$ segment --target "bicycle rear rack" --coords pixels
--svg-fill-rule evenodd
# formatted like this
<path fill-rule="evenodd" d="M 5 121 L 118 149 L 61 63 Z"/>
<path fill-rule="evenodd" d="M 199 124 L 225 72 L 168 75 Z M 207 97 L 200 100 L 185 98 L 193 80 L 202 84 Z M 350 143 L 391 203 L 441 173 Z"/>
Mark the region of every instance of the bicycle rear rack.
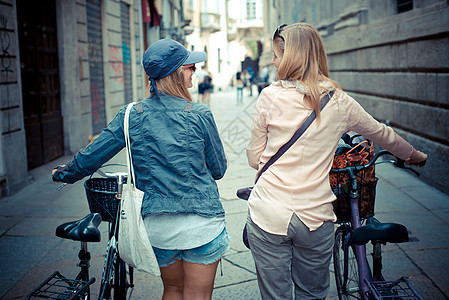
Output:
<path fill-rule="evenodd" d="M 95 282 L 95 278 L 92 278 L 88 281 L 69 279 L 63 276 L 57 271 L 56 271 L 46 280 L 38 287 L 34 291 L 28 295 L 27 299 L 37 298 L 56 299 L 81 299 L 77 297 L 79 297 L 82 293 L 86 292 L 87 287 Z"/>
<path fill-rule="evenodd" d="M 415 299 L 422 300 L 421 296 L 417 293 L 405 277 L 401 277 L 401 278 L 395 281 L 379 281 L 367 282 L 370 292 L 374 299 Z"/>

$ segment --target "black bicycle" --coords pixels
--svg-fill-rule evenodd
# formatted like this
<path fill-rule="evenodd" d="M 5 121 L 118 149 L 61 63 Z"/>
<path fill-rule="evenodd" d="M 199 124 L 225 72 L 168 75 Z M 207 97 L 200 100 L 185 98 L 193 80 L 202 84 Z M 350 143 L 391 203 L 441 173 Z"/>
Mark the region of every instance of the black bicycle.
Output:
<path fill-rule="evenodd" d="M 109 236 L 98 299 L 124 299 L 131 296 L 133 286 L 133 268 L 120 259 L 118 251 L 118 231 L 120 223 L 120 201 L 124 184 L 127 178 L 127 173 L 117 172 L 105 172 L 96 170 L 102 177 L 95 178 L 91 176 L 84 184 L 91 214 L 79 220 L 62 224 L 56 228 L 56 236 L 81 242 L 81 248 L 78 255 L 80 271 L 74 279 L 64 277 L 59 271 L 55 272 L 28 295 L 27 299 L 41 298 L 50 299 L 90 299 L 91 295 L 90 286 L 97 280 L 89 275 L 89 271 L 91 255 L 88 249 L 88 242 L 100 242 L 101 234 L 98 227 L 102 221 L 108 222 Z"/>

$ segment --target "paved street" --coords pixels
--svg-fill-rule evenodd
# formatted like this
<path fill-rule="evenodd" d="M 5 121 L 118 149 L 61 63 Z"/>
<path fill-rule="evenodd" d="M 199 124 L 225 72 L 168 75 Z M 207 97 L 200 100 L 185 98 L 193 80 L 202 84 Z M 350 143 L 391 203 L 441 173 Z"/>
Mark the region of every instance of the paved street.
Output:
<path fill-rule="evenodd" d="M 56 270 L 69 277 L 75 276 L 78 271 L 76 266 L 79 243 L 55 237 L 54 232 L 57 225 L 83 217 L 89 213 L 82 181 L 57 191 L 58 184 L 50 181 L 50 170 L 56 165 L 68 162 L 72 158 L 67 156 L 30 171 L 30 184 L 14 195 L 0 200 L 0 299 L 22 299 L 37 285 Z M 378 166 L 376 170 L 379 181 L 377 190 L 376 215 L 380 221 L 402 223 L 410 230 L 410 243 L 385 246 L 384 268 L 387 279 L 396 279 L 402 276 L 411 276 L 410 280 L 425 299 L 449 299 L 449 197 L 421 181 L 408 172 L 384 164 Z M 255 173 L 247 164 L 244 148 L 248 140 L 251 117 L 256 97 L 250 97 L 245 93 L 243 105 L 237 107 L 234 90 L 212 93 L 211 105 L 221 137 L 225 145 L 228 161 L 228 170 L 223 179 L 218 182 L 222 201 L 226 211 L 228 227 L 231 237 L 231 248 L 223 260 L 222 268 L 218 269 L 213 297 L 214 300 L 235 299 L 255 300 L 260 299 L 252 257 L 241 241 L 241 235 L 247 212 L 246 202 L 235 197 L 236 188 L 252 185 Z M 135 286 L 131 299 L 162 299 L 162 284 L 160 278 L 138 272 L 135 276 Z M 89 245 L 92 256 L 91 276 L 98 278 L 92 289 L 97 293 L 106 246 L 107 223 L 100 225 L 103 235 L 103 241 Z M 328 299 L 337 299 L 331 266 L 331 288 Z M 126 163 L 122 153 L 110 161 L 114 163 Z"/>

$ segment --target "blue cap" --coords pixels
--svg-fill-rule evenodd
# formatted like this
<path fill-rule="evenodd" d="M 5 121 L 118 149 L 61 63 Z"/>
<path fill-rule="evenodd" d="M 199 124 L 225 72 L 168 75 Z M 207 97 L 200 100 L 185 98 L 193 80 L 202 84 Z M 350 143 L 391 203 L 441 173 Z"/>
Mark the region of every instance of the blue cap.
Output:
<path fill-rule="evenodd" d="M 142 63 L 145 71 L 149 78 L 155 80 L 163 78 L 169 75 L 183 65 L 195 64 L 206 60 L 207 56 L 205 52 L 193 51 L 189 51 L 180 43 L 171 39 L 162 39 L 152 44 L 144 53 Z"/>

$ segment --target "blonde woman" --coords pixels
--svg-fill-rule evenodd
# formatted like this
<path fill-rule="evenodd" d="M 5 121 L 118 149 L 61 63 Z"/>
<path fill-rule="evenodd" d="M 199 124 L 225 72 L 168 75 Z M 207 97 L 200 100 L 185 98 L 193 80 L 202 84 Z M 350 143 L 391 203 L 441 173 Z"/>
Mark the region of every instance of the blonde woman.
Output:
<path fill-rule="evenodd" d="M 273 36 L 273 56 L 272 63 L 277 70 L 277 81 L 262 90 L 257 103 L 251 130 L 251 138 L 247 148 L 248 161 L 251 167 L 261 170 L 265 164 L 291 137 L 312 111 L 316 112 L 317 118 L 294 145 L 261 175 L 248 200 L 249 212 L 247 222 L 248 237 L 257 272 L 259 287 L 263 299 L 324 299 L 328 293 L 330 280 L 329 267 L 332 253 L 335 216 L 332 203 L 336 198 L 331 190 L 328 176 L 339 139 L 348 130 L 358 132 L 412 165 L 427 159 L 427 155 L 415 149 L 390 128 L 378 122 L 329 78 L 325 49 L 317 30 L 307 23 L 297 23 L 288 26 L 284 24 L 278 27 Z M 328 91 L 334 91 L 334 95 L 320 114 L 319 106 L 321 100 Z"/>
<path fill-rule="evenodd" d="M 225 224 L 225 213 L 219 198 L 218 188 L 215 181 L 223 177 L 227 167 L 224 150 L 210 109 L 202 103 L 193 103 L 188 88 L 192 87 L 192 75 L 195 70 L 195 64 L 205 60 L 206 53 L 186 50 L 180 43 L 170 39 L 163 39 L 150 46 L 143 55 L 142 63 L 151 83 L 150 97 L 139 102 L 133 106 L 130 116 L 129 130 L 137 188 L 144 191 L 142 211 L 146 228 L 160 267 L 164 288 L 163 299 L 211 299 L 216 271 L 219 260 L 229 247 L 229 239 Z M 123 108 L 94 142 L 81 152 L 66 166 L 59 167 L 53 171 L 53 180 L 72 183 L 92 173 L 122 149 L 125 145 L 123 126 L 125 108 Z"/>

